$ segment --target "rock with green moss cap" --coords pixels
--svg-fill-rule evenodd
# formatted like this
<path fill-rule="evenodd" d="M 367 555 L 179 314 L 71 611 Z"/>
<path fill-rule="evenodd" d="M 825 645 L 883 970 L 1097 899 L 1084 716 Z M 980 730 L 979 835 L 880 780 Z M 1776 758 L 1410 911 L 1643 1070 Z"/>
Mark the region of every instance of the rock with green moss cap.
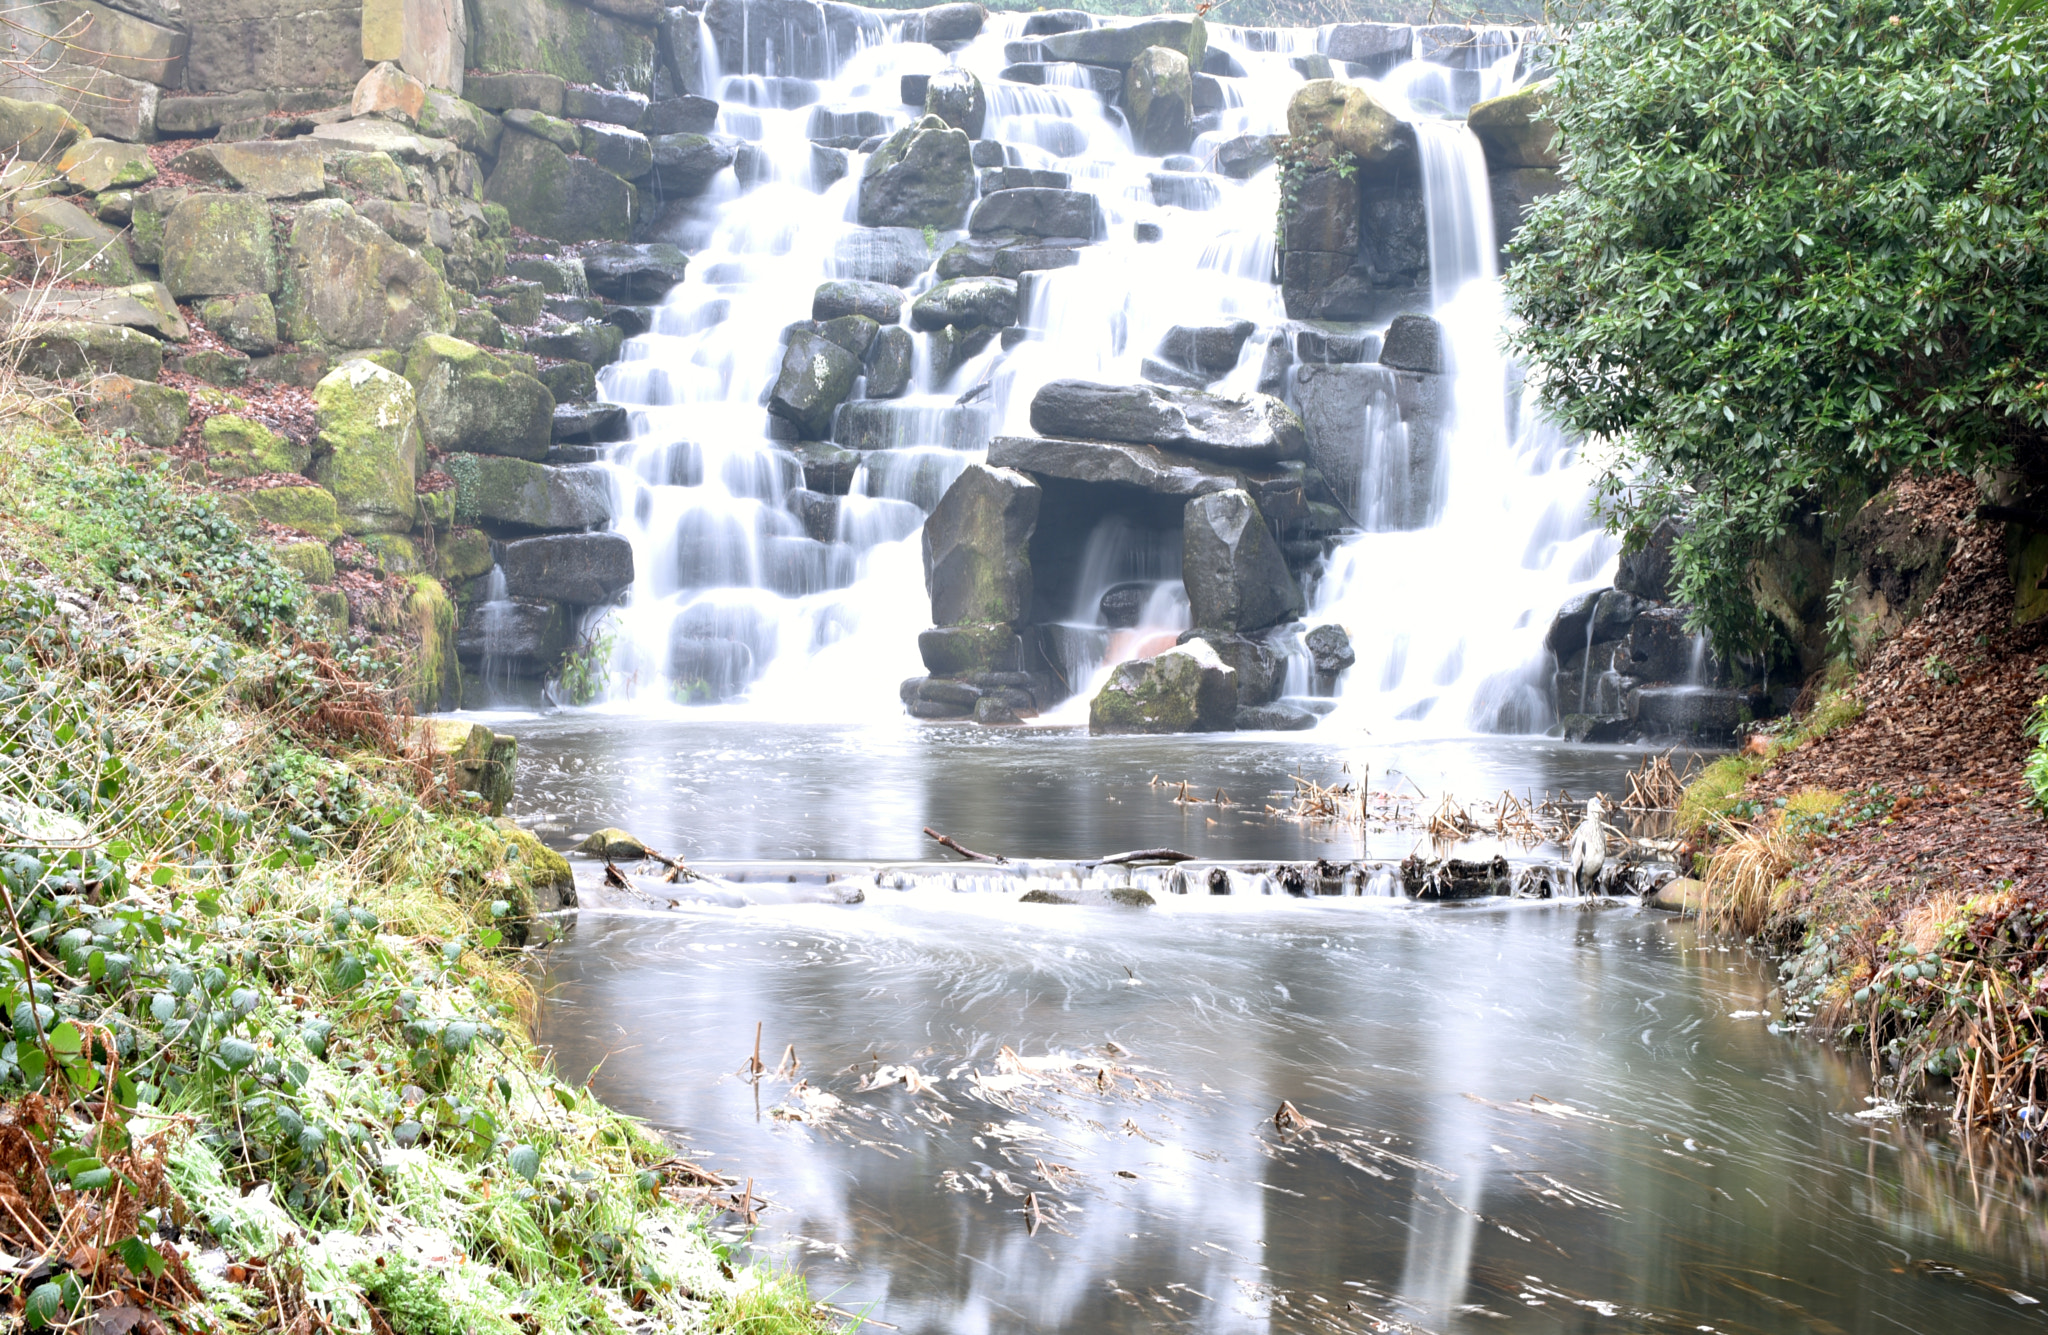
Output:
<path fill-rule="evenodd" d="M 573 872 L 567 860 L 544 844 L 534 835 L 501 818 L 495 824 L 507 842 L 503 865 L 511 874 L 514 884 L 524 890 L 532 900 L 533 913 L 547 913 L 577 906 L 578 900 Z M 508 802 L 512 773 L 507 767 L 504 780 Z M 490 793 L 479 792 L 489 802 L 495 801 L 496 788 Z M 500 734 L 500 741 L 517 747 L 510 737 Z"/>
<path fill-rule="evenodd" d="M 98 376 L 92 383 L 91 398 L 85 408 L 84 419 L 92 429 L 105 432 L 121 432 L 151 448 L 166 449 L 178 442 L 190 418 L 190 397 L 186 392 L 122 375 Z"/>
<path fill-rule="evenodd" d="M 313 541 L 287 543 L 272 549 L 272 557 L 281 565 L 297 573 L 308 585 L 325 585 L 334 582 L 336 569 L 330 548 L 325 543 Z"/>
<path fill-rule="evenodd" d="M 350 627 L 351 609 L 345 592 L 338 588 L 324 587 L 309 589 L 300 606 L 298 626 L 302 633 L 317 641 L 333 642 L 346 635 Z"/>
<path fill-rule="evenodd" d="M 208 469 L 218 477 L 241 478 L 273 473 L 302 473 L 311 462 L 311 450 L 255 421 L 229 412 L 209 417 L 200 434 L 208 452 Z"/>
<path fill-rule="evenodd" d="M 472 343 L 433 333 L 416 341 L 405 371 L 415 390 L 424 442 L 435 451 L 502 455 L 539 462 L 550 449 L 554 398 L 542 381 Z"/>
<path fill-rule="evenodd" d="M 469 454 L 447 455 L 442 466 L 456 479 L 458 522 L 480 522 L 500 532 L 576 532 L 604 526 L 611 518 L 610 483 L 603 469 L 595 465 L 550 466 L 501 456 Z"/>
<path fill-rule="evenodd" d="M 227 512 L 246 523 L 271 523 L 322 539 L 341 537 L 344 531 L 335 497 L 321 486 L 307 485 L 274 487 L 226 494 L 221 501 Z"/>
<path fill-rule="evenodd" d="M 648 850 L 644 843 L 629 833 L 616 827 L 605 827 L 586 836 L 577 844 L 576 851 L 611 861 L 638 860 L 647 856 Z"/>
<path fill-rule="evenodd" d="M 495 562 L 488 536 L 474 528 L 462 528 L 450 532 L 436 544 L 436 573 L 442 580 L 453 583 L 474 579 L 488 573 Z"/>
<path fill-rule="evenodd" d="M 30 201 L 15 211 L 14 228 L 27 239 L 38 258 L 56 264 L 55 276 L 63 280 L 116 286 L 139 283 L 140 277 L 123 237 L 67 199 L 48 197 Z"/>
<path fill-rule="evenodd" d="M 341 200 L 322 199 L 304 206 L 295 222 L 287 250 L 278 309 L 284 333 L 293 341 L 346 349 L 408 347 L 422 334 L 447 332 L 454 312 L 445 281 L 420 252 L 402 245 Z"/>
<path fill-rule="evenodd" d="M 1310 80 L 1294 94 L 1287 111 L 1289 133 L 1296 136 L 1318 135 L 1334 149 L 1352 154 L 1363 165 L 1376 165 L 1413 149 L 1414 131 L 1362 84 L 1333 79 Z"/>
<path fill-rule="evenodd" d="M 405 576 L 422 573 L 423 567 L 417 544 L 407 535 L 392 533 L 363 534 L 360 541 L 375 559 L 378 572 L 386 576 Z"/>
<path fill-rule="evenodd" d="M 85 192 L 94 194 L 113 189 L 137 186 L 155 179 L 158 172 L 145 147 L 111 140 L 87 139 L 72 146 L 58 161 L 58 169 L 72 185 Z"/>
<path fill-rule="evenodd" d="M 466 152 L 488 156 L 496 155 L 503 127 L 500 117 L 472 103 L 446 92 L 429 90 L 417 124 L 423 134 L 449 140 Z"/>
<path fill-rule="evenodd" d="M 1090 733 L 1095 735 L 1176 733 L 1233 730 L 1238 706 L 1236 675 L 1204 640 L 1194 640 L 1149 659 L 1134 660 L 1118 665 L 1090 705 Z"/>
<path fill-rule="evenodd" d="M 1481 142 L 1489 170 L 1494 172 L 1522 168 L 1557 168 L 1562 162 L 1554 144 L 1557 128 L 1544 106 L 1555 81 L 1547 78 L 1500 97 L 1476 103 L 1468 114 L 1467 125 Z"/>
<path fill-rule="evenodd" d="M 332 154 L 331 169 L 335 178 L 342 183 L 376 197 L 402 201 L 408 198 L 407 182 L 403 171 L 391 154 L 379 151 L 344 151 Z"/>
<path fill-rule="evenodd" d="M 485 186 L 486 198 L 504 206 L 513 225 L 540 236 L 571 243 L 595 240 L 628 241 L 638 214 L 638 197 L 634 187 L 587 159 L 569 156 L 554 144 L 524 133 L 511 133 L 501 143 L 498 161 Z"/>
<path fill-rule="evenodd" d="M 353 533 L 405 533 L 415 526 L 417 511 L 415 487 L 421 456 L 414 392 L 406 379 L 365 360 L 345 361 L 316 385 L 313 392 L 317 433 L 312 477 L 332 492 L 345 526 Z"/>
<path fill-rule="evenodd" d="M 279 288 L 279 266 L 267 202 L 256 196 L 220 194 L 190 194 L 177 201 L 162 223 L 160 277 L 175 297 L 186 298 L 251 292 L 272 293 Z"/>
<path fill-rule="evenodd" d="M 265 356 L 275 351 L 280 339 L 274 306 L 269 296 L 263 293 L 243 293 L 206 299 L 197 304 L 200 318 L 208 328 L 231 347 L 252 356 Z"/>
<path fill-rule="evenodd" d="M 67 320 L 35 324 L 25 337 L 18 355 L 20 370 L 51 379 L 73 379 L 109 372 L 137 380 L 154 380 L 163 368 L 163 345 L 156 339 L 131 327 Z"/>

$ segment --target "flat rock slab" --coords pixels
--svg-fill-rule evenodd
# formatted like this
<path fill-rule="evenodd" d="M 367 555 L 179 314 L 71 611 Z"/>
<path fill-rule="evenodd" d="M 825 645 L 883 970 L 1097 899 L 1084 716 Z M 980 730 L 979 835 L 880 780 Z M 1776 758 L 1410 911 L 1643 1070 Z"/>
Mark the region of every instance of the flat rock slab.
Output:
<path fill-rule="evenodd" d="M 989 443 L 989 466 L 1011 468 L 1037 476 L 1086 483 L 1128 485 L 1159 495 L 1188 498 L 1246 486 L 1242 474 L 1208 462 L 1177 457 L 1155 446 L 1043 437 L 998 436 Z"/>
<path fill-rule="evenodd" d="M 314 127 L 310 137 L 317 142 L 337 148 L 366 152 L 384 152 L 400 160 L 436 164 L 451 162 L 459 150 L 454 142 L 413 133 L 394 122 L 375 117 Z"/>

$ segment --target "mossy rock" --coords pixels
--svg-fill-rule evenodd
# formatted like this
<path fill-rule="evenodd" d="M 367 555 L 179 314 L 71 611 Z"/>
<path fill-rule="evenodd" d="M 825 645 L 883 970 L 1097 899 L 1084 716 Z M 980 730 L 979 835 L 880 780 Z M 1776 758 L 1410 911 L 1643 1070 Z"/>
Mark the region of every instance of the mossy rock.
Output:
<path fill-rule="evenodd" d="M 333 644 L 348 635 L 350 624 L 350 607 L 345 593 L 340 588 L 310 588 L 300 606 L 298 621 L 299 629 L 311 638 Z"/>
<path fill-rule="evenodd" d="M 414 655 L 405 672 L 405 687 L 415 710 L 428 711 L 441 708 L 459 695 L 459 667 L 456 654 L 457 610 L 443 587 L 433 577 L 422 574 L 407 578 L 408 591 L 401 607 L 414 647 Z"/>
<path fill-rule="evenodd" d="M 479 530 L 466 528 L 452 531 L 437 544 L 437 575 L 445 581 L 458 582 L 473 579 L 488 573 L 494 563 L 489 538 Z"/>
<path fill-rule="evenodd" d="M 1379 164 L 1414 146 L 1414 131 L 1362 85 L 1334 79 L 1311 80 L 1295 93 L 1287 111 L 1289 132 L 1296 137 L 1320 133 L 1335 149 L 1348 152 L 1365 165 Z"/>
<path fill-rule="evenodd" d="M 407 535 L 388 533 L 363 534 L 361 541 L 376 559 L 378 571 L 388 576 L 406 576 L 422 572 L 422 564 L 416 544 Z"/>
<path fill-rule="evenodd" d="M 627 89 L 651 95 L 657 54 L 653 29 L 565 0 L 473 0 L 469 3 L 471 43 L 467 58 L 472 67 L 490 73 L 521 71 L 553 75 L 568 83 Z"/>
<path fill-rule="evenodd" d="M 108 375 L 94 379 L 91 399 L 85 411 L 85 422 L 96 431 L 121 432 L 153 449 L 165 449 L 177 443 L 190 419 L 190 396 L 184 391 L 124 376 Z"/>
<path fill-rule="evenodd" d="M 407 348 L 421 335 L 448 331 L 454 312 L 445 280 L 419 251 L 403 246 L 341 200 L 316 200 L 302 208 L 292 230 L 278 305 L 284 333 L 293 341 L 340 349 Z"/>
<path fill-rule="evenodd" d="M 539 379 L 478 346 L 443 334 L 420 337 L 407 361 L 406 374 L 416 393 L 420 423 L 426 446 L 437 451 L 504 455 L 534 461 L 544 459 L 550 448 L 555 398 Z"/>
<path fill-rule="evenodd" d="M 1547 114 L 1546 103 L 1555 81 L 1547 78 L 1507 94 L 1475 104 L 1468 114 L 1467 125 L 1481 141 L 1490 171 L 1524 168 L 1558 168 L 1562 161 L 1555 148 L 1556 124 Z"/>
<path fill-rule="evenodd" d="M 26 161 L 56 162 L 73 145 L 91 133 L 82 122 L 57 105 L 0 97 L 0 157 L 11 157 Z"/>
<path fill-rule="evenodd" d="M 272 523 L 322 539 L 341 537 L 344 530 L 334 495 L 321 487 L 309 485 L 279 487 L 226 494 L 223 505 L 230 514 L 246 523 L 263 522 Z"/>
<path fill-rule="evenodd" d="M 527 134 L 508 133 L 501 144 L 499 159 L 485 186 L 489 199 L 503 206 L 514 225 L 537 235 L 571 243 L 594 240 L 628 241 L 638 214 L 638 194 L 634 187 L 585 158 L 569 156 L 554 144 Z"/>
<path fill-rule="evenodd" d="M 511 871 L 514 883 L 530 897 L 535 913 L 544 913 L 577 906 L 577 893 L 572 867 L 562 855 L 549 848 L 531 833 L 503 818 L 494 823 L 505 839 L 507 851 L 502 864 Z"/>
<path fill-rule="evenodd" d="M 14 218 L 15 231 L 27 238 L 36 256 L 57 266 L 55 276 L 65 281 L 94 283 L 109 286 L 124 286 L 138 283 L 141 279 L 123 236 L 66 199 L 52 197 L 33 200 L 17 208 Z"/>
<path fill-rule="evenodd" d="M 273 303 L 268 295 L 261 293 L 244 293 L 207 299 L 198 303 L 198 314 L 207 327 L 235 350 L 254 356 L 266 355 L 275 351 L 279 341 L 279 330 Z"/>
<path fill-rule="evenodd" d="M 421 528 L 444 529 L 453 526 L 456 516 L 456 496 L 452 489 L 416 493 L 418 523 Z"/>
<path fill-rule="evenodd" d="M 1090 734 L 1170 733 L 1232 730 L 1238 703 L 1235 671 L 1226 666 L 1205 641 L 1195 640 L 1151 658 L 1119 664 L 1090 705 Z"/>
<path fill-rule="evenodd" d="M 164 219 L 161 234 L 160 277 L 167 288 L 179 299 L 256 292 L 271 294 L 279 290 L 279 264 L 267 200 L 254 195 L 192 194 L 180 199 Z"/>
<path fill-rule="evenodd" d="M 23 341 L 19 354 L 19 368 L 25 372 L 53 379 L 76 379 L 109 372 L 135 381 L 154 381 L 163 367 L 163 343 L 131 327 L 67 320 L 34 324 Z"/>
<path fill-rule="evenodd" d="M 606 827 L 593 832 L 578 843 L 577 851 L 592 856 L 604 858 L 609 861 L 639 860 L 647 856 L 647 849 L 644 843 L 626 831 L 615 827 Z"/>
<path fill-rule="evenodd" d="M 337 571 L 332 554 L 326 543 L 311 541 L 288 543 L 272 549 L 271 555 L 277 563 L 298 573 L 308 585 L 325 585 L 333 583 Z"/>
<path fill-rule="evenodd" d="M 408 200 L 409 195 L 405 175 L 398 163 L 386 152 L 343 152 L 335 155 L 331 167 L 334 177 L 341 182 L 370 195 L 400 201 Z"/>
<path fill-rule="evenodd" d="M 311 450 L 255 421 L 232 414 L 218 414 L 208 419 L 200 435 L 208 451 L 208 469 L 219 477 L 242 478 L 269 473 L 302 473 L 311 463 Z"/>
<path fill-rule="evenodd" d="M 140 185 L 156 178 L 158 172 L 145 147 L 107 139 L 87 139 L 73 146 L 58 160 L 58 170 L 77 188 L 91 194 Z"/>
<path fill-rule="evenodd" d="M 413 389 L 405 379 L 366 360 L 351 359 L 322 379 L 313 391 L 317 437 L 312 477 L 331 491 L 345 523 L 353 533 L 405 533 L 415 527 L 417 512 L 415 484 L 422 455 Z"/>

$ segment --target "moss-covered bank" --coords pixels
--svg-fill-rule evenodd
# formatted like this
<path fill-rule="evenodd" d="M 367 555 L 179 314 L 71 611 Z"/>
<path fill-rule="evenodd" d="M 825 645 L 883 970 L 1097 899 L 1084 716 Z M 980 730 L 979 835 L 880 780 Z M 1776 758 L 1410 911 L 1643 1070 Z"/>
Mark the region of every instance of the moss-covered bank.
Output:
<path fill-rule="evenodd" d="M 677 1197 L 698 1182 L 659 1140 L 551 1072 L 532 1047 L 518 948 L 541 939 L 566 866 L 531 837 L 485 815 L 464 767 L 387 710 L 404 683 L 366 681 L 295 630 L 301 580 L 205 499 L 70 426 L 60 406 L 14 404 L 0 420 L 0 1052 L 0 1247 L 25 1261 L 0 1286 L 0 1301 L 32 1328 L 60 1326 L 87 1312 L 139 1305 L 166 1328 L 455 1333 L 823 1327 L 799 1281 L 734 1267 Z"/>

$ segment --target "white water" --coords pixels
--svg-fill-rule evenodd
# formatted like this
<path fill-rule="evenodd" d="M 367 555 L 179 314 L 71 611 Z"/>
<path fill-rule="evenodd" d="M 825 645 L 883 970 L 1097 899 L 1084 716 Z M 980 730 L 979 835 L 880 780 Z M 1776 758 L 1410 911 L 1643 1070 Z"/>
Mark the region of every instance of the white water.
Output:
<path fill-rule="evenodd" d="M 922 671 L 915 638 L 929 623 L 917 529 L 946 486 L 995 433 L 1027 434 L 1031 395 L 1063 375 L 1134 382 L 1170 326 L 1249 319 L 1257 328 L 1221 390 L 1254 389 L 1268 338 L 1286 322 L 1274 274 L 1275 171 L 1239 183 L 1213 173 L 1196 178 L 1204 209 L 1155 202 L 1151 178 L 1164 163 L 1141 155 L 1079 78 L 1045 87 L 1000 81 L 1005 44 L 1021 37 L 1022 15 L 993 15 L 980 39 L 950 56 L 880 28 L 830 56 L 770 50 L 768 68 L 742 72 L 740 52 L 728 53 L 711 86 L 723 105 L 718 129 L 752 142 L 754 167 L 745 186 L 729 168 L 670 234 L 693 255 L 689 276 L 601 381 L 604 396 L 633 408 L 634 438 L 609 452 L 619 530 L 633 542 L 638 579 L 625 606 L 609 611 L 617 638 L 608 700 L 637 712 L 679 701 L 776 719 L 900 717 L 899 682 Z M 1450 413 L 1436 467 L 1428 528 L 1392 500 L 1414 463 L 1391 401 L 1359 423 L 1359 451 L 1372 462 L 1353 511 L 1369 530 L 1338 552 L 1312 587 L 1309 624 L 1335 620 L 1348 628 L 1361 660 L 1343 679 L 1335 726 L 1428 733 L 1539 729 L 1549 723 L 1540 639 L 1557 604 L 1608 571 L 1613 545 L 1589 520 L 1587 472 L 1568 443 L 1510 403 L 1485 165 L 1463 125 L 1419 110 L 1463 107 L 1509 87 L 1517 54 L 1500 43 L 1466 71 L 1418 61 L 1391 70 L 1381 85 L 1391 103 L 1413 106 L 1427 173 L 1434 311 L 1446 328 Z M 763 402 L 780 366 L 782 329 L 807 316 L 819 281 L 863 274 L 858 254 L 874 236 L 853 223 L 863 156 L 853 152 L 846 177 L 818 186 L 809 134 L 866 122 L 894 129 L 917 115 L 898 101 L 902 73 L 933 73 L 953 63 L 975 71 L 989 92 L 986 138 L 1005 143 L 1010 164 L 1063 170 L 1100 201 L 1109 239 L 1082 251 L 1078 266 L 1028 275 L 1021 285 L 1019 323 L 1033 333 L 1007 354 L 995 343 L 947 376 L 935 375 L 921 335 L 912 390 L 889 410 L 897 447 L 866 454 L 828 543 L 810 536 L 785 503 L 803 474 L 768 432 Z M 1302 80 L 1289 59 L 1315 49 L 1317 33 L 1210 27 L 1211 45 L 1229 49 L 1247 76 L 1228 80 L 1218 129 L 1199 136 L 1191 155 L 1204 163 L 1237 134 L 1284 132 L 1286 103 Z M 1187 621 L 1176 580 L 1158 579 L 1139 627 L 1110 637 L 1109 658 L 1071 664 L 1080 693 L 1054 720 L 1082 718 L 1094 683 L 1120 655 L 1152 650 Z M 1104 566 L 1076 599 L 1073 620 L 1085 625 L 1104 590 L 1136 573 Z M 983 381 L 987 389 L 971 417 L 950 405 Z M 809 85 L 779 72 L 827 67 L 829 75 Z M 1308 689 L 1307 667 L 1294 662 L 1289 689 Z M 1138 222 L 1157 224 L 1158 242 L 1135 241 Z M 934 236 L 927 264 L 959 237 Z M 936 281 L 929 269 L 908 285 L 912 295 Z"/>

